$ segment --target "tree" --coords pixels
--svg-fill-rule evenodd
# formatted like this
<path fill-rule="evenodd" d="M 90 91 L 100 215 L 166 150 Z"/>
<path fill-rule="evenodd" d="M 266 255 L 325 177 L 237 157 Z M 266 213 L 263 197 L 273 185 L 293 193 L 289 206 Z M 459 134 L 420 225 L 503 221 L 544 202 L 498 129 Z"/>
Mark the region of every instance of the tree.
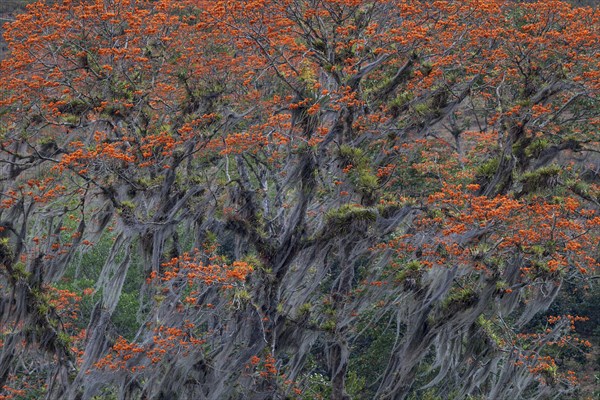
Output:
<path fill-rule="evenodd" d="M 318 397 L 310 383 L 315 373 L 326 375 L 332 399 L 348 399 L 353 356 L 371 348 L 370 328 L 388 336 L 377 381 L 362 385 L 354 395 L 401 399 L 417 390 L 435 388 L 440 395 L 534 398 L 573 391 L 573 377 L 546 356 L 543 348 L 576 338 L 566 334 L 577 317 L 552 318 L 544 332 L 532 332 L 526 323 L 551 304 L 565 279 L 581 279 L 598 268 L 598 200 L 597 164 L 599 20 L 596 11 L 555 1 L 531 3 L 466 0 L 461 2 L 316 0 L 256 1 L 158 1 L 66 0 L 53 5 L 36 3 L 5 28 L 10 54 L 1 64 L 2 169 L 0 222 L 2 227 L 2 344 L 0 384 L 8 397 L 21 394 L 18 380 L 30 369 L 40 382 L 29 385 L 49 398 L 90 398 L 101 393 L 122 398 L 251 398 Z M 90 250 L 106 236 L 113 242 L 91 291 L 97 301 L 84 324 L 61 310 L 58 295 L 77 301 L 84 293 L 58 291 L 76 256 Z M 142 264 L 136 336 L 125 340 L 111 324 L 133 262 Z"/>

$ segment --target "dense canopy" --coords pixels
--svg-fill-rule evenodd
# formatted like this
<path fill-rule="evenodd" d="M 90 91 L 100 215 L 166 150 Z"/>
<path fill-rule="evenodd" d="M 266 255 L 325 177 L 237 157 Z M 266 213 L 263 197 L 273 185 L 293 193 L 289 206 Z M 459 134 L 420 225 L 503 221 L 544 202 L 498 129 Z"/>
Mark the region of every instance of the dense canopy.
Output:
<path fill-rule="evenodd" d="M 559 1 L 462 0 L 458 1 L 392 0 L 63 0 L 34 3 L 3 27 L 8 50 L 0 69 L 0 399 L 238 399 L 463 398 L 518 399 L 561 398 L 577 390 L 577 376 L 554 359 L 564 346 L 583 349 L 591 344 L 575 335 L 575 325 L 586 318 L 572 314 L 541 317 L 567 283 L 584 286 L 599 270 L 600 196 L 600 12 Z"/>

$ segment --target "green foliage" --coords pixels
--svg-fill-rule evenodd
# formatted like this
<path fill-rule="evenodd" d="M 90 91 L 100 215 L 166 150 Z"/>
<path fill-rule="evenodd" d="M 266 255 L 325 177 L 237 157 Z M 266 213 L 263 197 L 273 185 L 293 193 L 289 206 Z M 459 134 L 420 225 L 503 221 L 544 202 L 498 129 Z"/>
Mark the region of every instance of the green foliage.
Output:
<path fill-rule="evenodd" d="M 96 396 L 92 397 L 92 400 L 117 400 L 118 398 L 115 389 L 104 388 L 101 390 L 101 394 Z"/>
<path fill-rule="evenodd" d="M 83 297 L 80 304 L 81 320 L 76 322 L 81 329 L 86 328 L 86 322 L 89 318 L 94 307 L 101 297 L 102 291 L 97 291 L 94 296 L 83 296 L 84 289 L 93 288 L 99 277 L 105 261 L 109 254 L 114 238 L 108 231 L 89 250 L 80 254 L 80 259 L 70 264 L 67 269 L 61 282 L 55 286 L 59 289 L 66 289 Z M 117 334 L 128 339 L 133 339 L 140 325 L 138 320 L 140 307 L 140 295 L 139 290 L 144 280 L 140 259 L 137 253 L 133 253 L 120 298 L 112 318 L 113 326 Z M 115 258 L 117 263 L 122 260 L 125 254 L 120 254 Z"/>
<path fill-rule="evenodd" d="M 306 400 L 323 399 L 331 398 L 331 389 L 330 380 L 324 375 L 320 373 L 311 373 L 307 378 L 307 385 L 308 389 L 304 390 L 306 394 L 302 396 L 302 400 Z"/>
<path fill-rule="evenodd" d="M 431 388 L 422 393 L 413 393 L 409 398 L 409 400 L 443 400 L 443 398 L 437 394 L 437 390 L 433 388 Z"/>
<path fill-rule="evenodd" d="M 356 371 L 350 370 L 347 375 L 346 380 L 346 389 L 351 398 L 359 398 L 365 393 L 366 387 L 366 377 L 359 375 Z"/>
<path fill-rule="evenodd" d="M 139 294 L 135 292 L 123 292 L 120 297 L 118 304 L 112 318 L 113 323 L 119 335 L 124 337 L 129 340 L 133 339 L 140 325 L 137 318 L 139 307 Z"/>
<path fill-rule="evenodd" d="M 391 353 L 395 340 L 395 330 L 390 328 L 387 324 L 387 318 L 383 318 L 374 323 L 370 319 L 371 315 L 365 315 L 358 324 L 357 329 L 364 332 L 354 345 L 351 354 L 348 376 L 354 375 L 361 381 L 365 381 L 365 386 L 355 393 L 356 398 L 374 398 L 374 392 L 371 383 L 377 380 L 385 369 L 387 362 L 387 357 L 381 356 Z M 365 326 L 369 328 L 364 330 Z"/>

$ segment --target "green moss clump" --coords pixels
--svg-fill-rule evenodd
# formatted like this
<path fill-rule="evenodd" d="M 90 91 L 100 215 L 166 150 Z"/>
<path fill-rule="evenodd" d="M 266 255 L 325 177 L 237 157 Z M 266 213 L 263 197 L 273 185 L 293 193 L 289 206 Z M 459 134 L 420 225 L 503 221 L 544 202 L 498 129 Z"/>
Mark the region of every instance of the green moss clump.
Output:
<path fill-rule="evenodd" d="M 420 277 L 420 272 L 422 268 L 422 264 L 417 260 L 411 260 L 405 265 L 403 269 L 396 274 L 395 279 L 399 282 L 403 282 L 407 279 L 413 278 L 416 279 Z"/>
<path fill-rule="evenodd" d="M 422 62 L 420 67 L 419 70 L 424 76 L 428 76 L 433 70 L 433 64 L 430 62 Z"/>
<path fill-rule="evenodd" d="M 0 265 L 6 266 L 12 266 L 12 265 L 14 261 L 14 257 L 12 249 L 10 246 L 8 238 L 3 238 L 1 239 L 0 240 Z"/>
<path fill-rule="evenodd" d="M 414 98 L 414 94 L 410 92 L 406 91 L 404 91 L 396 96 L 394 99 L 389 102 L 389 104 L 390 110 L 394 111 L 394 110 L 398 111 L 402 109 Z"/>
<path fill-rule="evenodd" d="M 339 151 L 340 158 L 344 161 L 349 164 L 357 165 L 363 163 L 364 153 L 362 149 L 352 147 L 348 145 L 341 145 Z"/>
<path fill-rule="evenodd" d="M 561 172 L 561 168 L 557 165 L 545 166 L 534 171 L 524 173 L 519 179 L 522 184 L 525 191 L 528 192 L 532 192 L 543 188 L 556 186 L 558 177 Z"/>
<path fill-rule="evenodd" d="M 26 271 L 26 266 L 22 262 L 18 262 L 14 265 L 13 270 L 13 272 L 12 277 L 16 280 L 28 280 L 31 274 L 31 273 Z"/>
<path fill-rule="evenodd" d="M 371 208 L 368 208 L 356 205 L 345 205 L 335 210 L 329 211 L 326 216 L 327 221 L 330 226 L 344 230 L 354 223 L 359 222 L 373 222 L 377 219 L 377 214 L 375 210 Z"/>
<path fill-rule="evenodd" d="M 442 308 L 448 312 L 452 312 L 459 311 L 467 309 L 472 306 L 476 303 L 479 297 L 475 290 L 471 288 L 462 288 L 458 289 L 452 290 L 448 297 L 445 298 L 442 304 Z"/>
<path fill-rule="evenodd" d="M 588 196 L 590 191 L 590 185 L 585 182 L 581 181 L 568 181 L 567 184 L 568 188 L 574 192 L 574 193 L 585 196 Z"/>
<path fill-rule="evenodd" d="M 484 315 L 480 315 L 477 320 L 476 323 L 486 335 L 492 341 L 498 346 L 502 346 L 504 341 L 502 339 L 500 335 L 496 332 L 497 330 L 494 325 L 493 321 L 487 319 Z"/>
<path fill-rule="evenodd" d="M 354 167 L 350 170 L 349 175 L 350 179 L 357 191 L 359 193 L 367 199 L 373 199 L 376 191 L 379 185 L 379 178 L 373 173 L 369 159 L 362 149 L 356 148 L 346 145 L 342 145 L 339 151 L 339 155 L 344 165 L 351 165 Z"/>
<path fill-rule="evenodd" d="M 368 170 L 363 169 L 358 171 L 357 182 L 357 188 L 361 193 L 370 194 L 378 188 L 378 177 L 374 175 Z"/>
<path fill-rule="evenodd" d="M 88 103 L 80 99 L 73 99 L 63 106 L 59 107 L 59 111 L 64 114 L 70 114 L 71 117 L 75 117 L 80 116 L 84 114 L 92 108 Z"/>
<path fill-rule="evenodd" d="M 477 175 L 483 177 L 490 178 L 497 172 L 500 162 L 499 158 L 492 158 L 485 163 L 480 166 L 477 171 Z"/>
<path fill-rule="evenodd" d="M 313 306 L 309 303 L 304 303 L 299 307 L 298 314 L 301 315 L 306 315 L 310 314 L 312 307 Z"/>
<path fill-rule="evenodd" d="M 430 110 L 430 108 L 428 104 L 426 103 L 419 103 L 414 105 L 414 111 L 418 114 L 422 116 L 424 116 L 428 114 Z"/>
<path fill-rule="evenodd" d="M 546 139 L 542 138 L 535 140 L 525 148 L 525 155 L 528 157 L 532 157 L 536 158 L 540 156 L 543 151 L 550 146 L 550 142 Z"/>
<path fill-rule="evenodd" d="M 122 208 L 132 210 L 135 208 L 135 204 L 131 201 L 127 200 L 123 200 L 121 203 Z"/>
<path fill-rule="evenodd" d="M 325 331 L 334 332 L 336 327 L 336 325 L 335 321 L 331 320 L 327 320 L 321 325 L 321 329 Z"/>

